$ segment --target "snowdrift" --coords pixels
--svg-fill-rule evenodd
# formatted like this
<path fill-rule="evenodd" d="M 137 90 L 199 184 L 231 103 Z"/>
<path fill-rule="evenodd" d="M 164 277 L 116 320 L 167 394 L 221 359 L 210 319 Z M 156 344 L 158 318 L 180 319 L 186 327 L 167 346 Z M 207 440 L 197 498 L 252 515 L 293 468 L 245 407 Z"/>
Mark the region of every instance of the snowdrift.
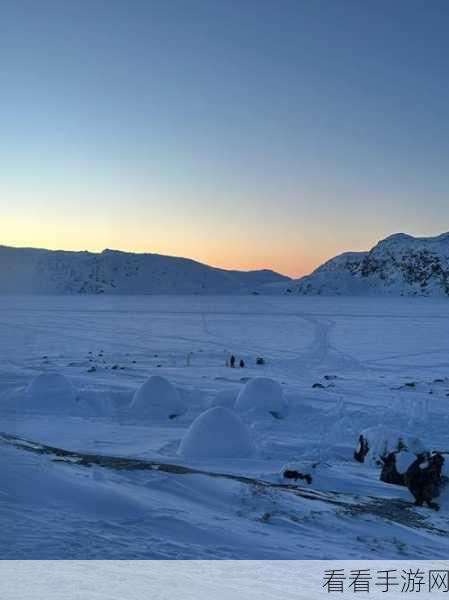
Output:
<path fill-rule="evenodd" d="M 130 405 L 130 411 L 132 416 L 152 419 L 157 420 L 166 420 L 173 419 L 183 414 L 187 411 L 187 406 L 182 400 L 176 388 L 166 378 L 159 376 L 151 376 L 135 393 Z"/>
<path fill-rule="evenodd" d="M 270 414 L 272 417 L 280 419 L 286 417 L 288 413 L 288 405 L 283 393 L 283 391 L 279 383 L 273 379 L 262 377 L 257 377 L 250 380 L 240 392 L 237 398 L 235 405 L 236 409 L 242 413 L 248 413 L 262 415 L 266 415 Z"/>
<path fill-rule="evenodd" d="M 251 456 L 253 450 L 249 432 L 238 416 L 227 409 L 222 407 L 214 407 L 203 413 L 193 422 L 179 446 L 178 453 L 181 457 L 198 459 L 211 458 L 245 458 Z"/>
<path fill-rule="evenodd" d="M 33 412 L 60 413 L 70 412 L 75 408 L 77 399 L 77 390 L 69 379 L 62 374 L 47 372 L 39 375 L 33 379 L 26 389 L 24 401 L 25 408 L 33 410 Z"/>
<path fill-rule="evenodd" d="M 366 456 L 359 462 L 365 462 L 380 463 L 382 458 L 393 452 L 406 451 L 416 456 L 416 455 L 427 451 L 419 438 L 415 436 L 379 425 L 361 431 L 356 447 L 356 453 L 360 452 L 361 448 L 361 436 L 365 440 L 368 446 Z M 404 458 L 405 462 L 409 459 Z"/>

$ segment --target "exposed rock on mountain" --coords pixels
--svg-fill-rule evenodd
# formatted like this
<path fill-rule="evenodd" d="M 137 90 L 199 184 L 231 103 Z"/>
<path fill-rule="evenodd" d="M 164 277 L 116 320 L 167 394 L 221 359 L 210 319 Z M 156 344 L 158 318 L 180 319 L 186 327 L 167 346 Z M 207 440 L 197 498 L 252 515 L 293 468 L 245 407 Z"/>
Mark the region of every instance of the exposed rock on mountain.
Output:
<path fill-rule="evenodd" d="M 331 259 L 316 269 L 313 273 L 294 282 L 288 286 L 292 292 L 304 295 L 389 295 L 398 296 L 402 295 L 441 296 L 449 296 L 449 233 L 429 238 L 417 238 L 401 233 L 391 236 L 381 241 L 368 252 L 348 252 Z"/>

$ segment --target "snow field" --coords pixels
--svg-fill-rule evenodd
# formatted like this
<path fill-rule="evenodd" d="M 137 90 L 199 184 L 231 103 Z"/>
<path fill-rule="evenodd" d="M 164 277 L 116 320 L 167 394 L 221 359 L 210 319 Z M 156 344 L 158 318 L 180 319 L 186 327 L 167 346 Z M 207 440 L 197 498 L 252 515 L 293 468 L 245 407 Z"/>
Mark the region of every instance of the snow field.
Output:
<path fill-rule="evenodd" d="M 383 449 L 396 445 L 399 435 L 421 440 L 425 448 L 449 451 L 449 387 L 448 330 L 449 304 L 433 299 L 400 299 L 217 297 L 150 298 L 134 297 L 74 297 L 0 298 L 0 432 L 95 456 L 131 458 L 197 470 L 197 474 L 150 469 L 132 470 L 89 466 L 16 449 L 0 441 L 0 525 L 4 534 L 0 544 L 1 558 L 412 558 L 431 558 L 449 553 L 449 504 L 443 491 L 440 512 L 415 507 L 408 489 L 379 481 L 380 469 L 372 460 L 362 465 L 353 460 L 355 442 L 361 431 L 384 428 L 373 440 Z M 24 403 L 29 384 L 44 372 L 64 375 L 77 394 L 72 408 L 61 408 L 61 395 L 43 410 L 37 401 Z M 171 400 L 162 404 L 144 400 L 140 412 L 133 413 L 133 396 L 154 376 L 163 377 L 176 392 L 187 410 L 174 419 Z M 282 465 L 309 470 L 313 483 L 282 478 Z M 230 369 L 224 365 L 231 354 L 245 357 L 245 369 Z M 276 383 L 262 384 L 263 393 L 249 393 L 259 378 Z M 270 410 L 288 405 L 284 418 L 274 418 Z M 244 411 L 236 408 L 237 395 L 249 399 Z M 157 416 L 142 416 L 151 405 Z M 296 494 L 295 489 L 304 494 L 321 494 L 313 499 Z M 265 357 L 265 365 L 255 365 L 257 356 Z M 236 475 L 233 481 L 219 475 Z"/>

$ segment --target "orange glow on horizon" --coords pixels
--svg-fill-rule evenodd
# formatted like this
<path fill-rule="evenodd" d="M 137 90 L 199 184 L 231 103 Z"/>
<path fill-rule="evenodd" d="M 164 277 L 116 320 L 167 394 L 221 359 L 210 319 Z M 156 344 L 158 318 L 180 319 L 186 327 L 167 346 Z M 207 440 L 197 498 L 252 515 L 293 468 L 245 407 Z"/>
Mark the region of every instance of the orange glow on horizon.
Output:
<path fill-rule="evenodd" d="M 121 228 L 108 222 L 96 220 L 87 221 L 81 216 L 71 221 L 69 227 L 62 216 L 48 221 L 35 215 L 28 215 L 28 219 L 6 219 L 3 225 L 5 234 L 0 240 L 0 244 L 18 247 L 45 248 L 51 250 L 82 251 L 86 250 L 97 253 L 107 248 L 126 252 L 149 253 L 188 258 L 215 267 L 230 270 L 250 270 L 269 269 L 293 278 L 297 278 L 308 274 L 325 261 L 344 250 L 331 241 L 326 244 L 320 240 L 316 241 L 307 238 L 305 233 L 281 239 L 277 236 L 267 237 L 257 231 L 236 230 L 231 240 L 229 231 L 220 231 L 214 236 L 206 228 L 202 231 L 192 228 L 188 231 L 182 228 L 182 224 L 172 227 L 169 235 L 163 225 L 146 230 L 145 221 L 140 229 L 136 223 L 130 224 Z"/>
<path fill-rule="evenodd" d="M 147 247 L 127 245 L 108 244 L 97 246 L 77 243 L 73 240 L 69 244 L 61 242 L 56 239 L 47 242 L 34 238 L 27 237 L 22 240 L 4 238 L 0 239 L 0 245 L 16 247 L 40 248 L 51 250 L 76 251 L 88 251 L 94 253 L 100 253 L 106 248 L 135 253 L 149 253 L 191 259 L 210 266 L 227 270 L 234 270 L 247 271 L 269 269 L 290 277 L 294 279 L 310 273 L 327 258 L 302 257 L 302 261 L 295 257 L 279 257 L 275 259 L 267 257 L 250 260 L 242 259 L 236 250 L 230 255 L 225 256 L 217 252 L 211 253 L 206 251 L 191 253 L 170 246 L 158 247 Z"/>

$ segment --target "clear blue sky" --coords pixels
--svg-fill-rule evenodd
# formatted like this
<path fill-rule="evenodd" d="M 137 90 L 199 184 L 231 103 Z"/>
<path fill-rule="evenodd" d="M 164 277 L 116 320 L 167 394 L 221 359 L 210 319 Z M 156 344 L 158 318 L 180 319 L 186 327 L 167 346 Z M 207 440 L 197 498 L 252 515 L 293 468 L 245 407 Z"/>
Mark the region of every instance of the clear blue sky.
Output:
<path fill-rule="evenodd" d="M 0 35 L 0 159 L 1 244 L 100 250 L 107 247 L 189 256 L 218 266 L 248 268 L 266 266 L 294 275 L 306 272 L 322 260 L 345 249 L 365 249 L 384 236 L 397 231 L 429 236 L 449 229 L 449 2 L 445 0 L 271 0 L 158 0 L 4 0 L 1 4 Z"/>

